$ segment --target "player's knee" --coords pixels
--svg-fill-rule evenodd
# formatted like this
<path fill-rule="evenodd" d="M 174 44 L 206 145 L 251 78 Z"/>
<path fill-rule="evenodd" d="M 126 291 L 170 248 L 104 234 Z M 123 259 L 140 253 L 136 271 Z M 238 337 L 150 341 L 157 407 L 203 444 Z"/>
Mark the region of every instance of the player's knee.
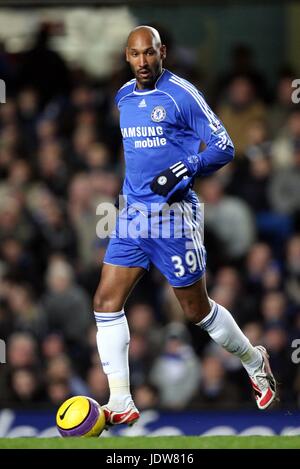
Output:
<path fill-rule="evenodd" d="M 210 311 L 210 307 L 209 303 L 200 304 L 196 304 L 192 302 L 187 301 L 184 305 L 182 305 L 185 316 L 187 320 L 195 324 L 203 320 L 207 315 Z"/>
<path fill-rule="evenodd" d="M 186 308 L 184 311 L 186 318 L 189 322 L 191 322 L 195 324 L 199 322 L 203 319 L 203 315 L 196 309 L 190 308 Z"/>
<path fill-rule="evenodd" d="M 93 304 L 94 311 L 99 312 L 116 312 L 122 309 L 117 303 L 115 297 L 114 299 L 112 295 L 107 295 L 100 293 L 96 293 L 94 297 Z"/>

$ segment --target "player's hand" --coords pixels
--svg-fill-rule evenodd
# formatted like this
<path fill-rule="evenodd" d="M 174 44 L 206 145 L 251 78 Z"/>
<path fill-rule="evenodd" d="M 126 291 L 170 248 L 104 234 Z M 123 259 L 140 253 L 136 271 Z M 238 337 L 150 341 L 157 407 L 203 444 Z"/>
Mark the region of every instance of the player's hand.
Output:
<path fill-rule="evenodd" d="M 182 179 L 187 179 L 191 176 L 189 170 L 185 164 L 181 160 L 162 172 L 153 179 L 150 185 L 151 190 L 155 193 L 160 195 L 166 197 Z"/>

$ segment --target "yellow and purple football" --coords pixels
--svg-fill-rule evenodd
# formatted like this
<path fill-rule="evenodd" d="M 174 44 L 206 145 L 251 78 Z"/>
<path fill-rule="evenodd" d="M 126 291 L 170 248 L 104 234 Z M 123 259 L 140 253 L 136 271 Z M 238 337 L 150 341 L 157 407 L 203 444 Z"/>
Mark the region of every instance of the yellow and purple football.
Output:
<path fill-rule="evenodd" d="M 65 401 L 59 408 L 56 417 L 56 424 L 60 434 L 64 437 L 97 437 L 101 434 L 105 427 L 105 415 L 100 405 L 92 398 L 84 396 L 74 396 Z"/>

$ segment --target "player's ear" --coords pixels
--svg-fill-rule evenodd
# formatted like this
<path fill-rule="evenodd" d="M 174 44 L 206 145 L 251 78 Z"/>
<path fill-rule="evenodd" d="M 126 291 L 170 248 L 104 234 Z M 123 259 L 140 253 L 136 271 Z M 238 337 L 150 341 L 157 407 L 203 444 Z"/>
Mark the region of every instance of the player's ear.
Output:
<path fill-rule="evenodd" d="M 128 47 L 126 47 L 125 52 L 126 61 L 129 62 L 129 54 Z"/>
<path fill-rule="evenodd" d="M 166 46 L 164 45 L 162 45 L 160 49 L 161 54 L 161 58 L 162 60 L 166 59 Z"/>

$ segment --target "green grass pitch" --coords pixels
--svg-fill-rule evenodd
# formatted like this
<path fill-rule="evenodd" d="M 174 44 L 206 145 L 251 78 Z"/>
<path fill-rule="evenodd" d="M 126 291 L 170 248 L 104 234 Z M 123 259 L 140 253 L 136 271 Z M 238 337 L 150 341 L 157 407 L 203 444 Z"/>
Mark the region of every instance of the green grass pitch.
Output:
<path fill-rule="evenodd" d="M 101 438 L 18 438 L 0 438 L 0 449 L 90 449 L 94 448 L 101 449 L 183 449 L 277 449 L 281 448 L 288 449 L 296 448 L 300 449 L 300 436 L 269 436 L 265 437 L 261 436 L 224 436 L 208 437 L 186 436 L 181 436 L 177 437 L 123 437 Z"/>

